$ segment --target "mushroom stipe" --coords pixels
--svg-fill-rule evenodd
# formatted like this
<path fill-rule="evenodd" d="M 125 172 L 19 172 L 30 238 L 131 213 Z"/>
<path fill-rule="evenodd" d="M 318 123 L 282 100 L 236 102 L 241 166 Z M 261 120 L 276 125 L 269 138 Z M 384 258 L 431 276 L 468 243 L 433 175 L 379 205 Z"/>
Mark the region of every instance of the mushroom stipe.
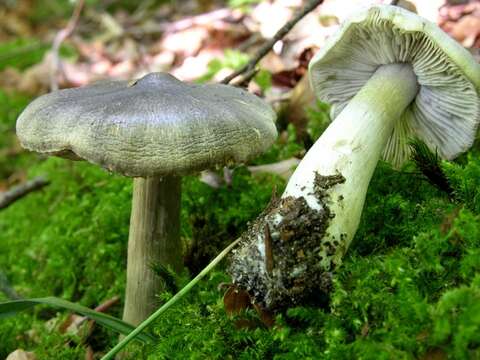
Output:
<path fill-rule="evenodd" d="M 399 168 L 409 156 L 409 139 L 418 137 L 443 158 L 451 159 L 471 147 L 480 118 L 480 66 L 467 51 L 433 24 L 403 9 L 394 6 L 380 5 L 359 13 L 343 25 L 336 35 L 332 36 L 310 63 L 309 72 L 312 88 L 317 96 L 333 105 L 333 122 L 306 154 L 291 177 L 281 200 L 261 215 L 245 235 L 243 244 L 234 254 L 230 270 L 236 286 L 247 289 L 258 303 L 275 310 L 303 303 L 312 295 L 329 292 L 327 280 L 339 265 L 357 230 L 370 180 L 381 156 Z M 262 230 L 267 222 L 274 261 L 264 261 L 267 253 L 264 249 L 265 234 Z"/>
<path fill-rule="evenodd" d="M 81 88 L 61 90 L 39 97 L 26 108 L 17 121 L 17 135 L 25 148 L 42 153 L 77 160 L 83 159 L 107 169 L 134 178 L 131 219 L 128 246 L 127 279 L 124 320 L 136 326 L 158 307 L 158 294 L 163 291 L 162 280 L 154 270 L 157 265 L 168 267 L 177 272 L 182 269 L 182 244 L 180 238 L 180 218 L 181 176 L 208 168 L 244 162 L 266 150 L 274 141 L 277 134 L 274 122 L 276 115 L 269 105 L 256 96 L 233 86 L 214 84 L 208 85 L 186 84 L 166 73 L 152 73 L 132 82 L 122 81 L 106 81 Z"/>

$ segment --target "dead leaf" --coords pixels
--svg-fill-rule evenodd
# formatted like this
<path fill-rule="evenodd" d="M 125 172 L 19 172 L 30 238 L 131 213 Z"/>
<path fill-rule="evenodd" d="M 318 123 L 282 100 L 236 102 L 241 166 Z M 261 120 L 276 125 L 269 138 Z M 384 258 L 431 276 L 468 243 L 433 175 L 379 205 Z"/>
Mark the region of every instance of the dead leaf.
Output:
<path fill-rule="evenodd" d="M 27 175 L 25 170 L 18 170 L 10 175 L 7 179 L 7 184 L 8 182 L 9 187 L 11 187 L 17 184 L 22 183 L 27 181 Z"/>
<path fill-rule="evenodd" d="M 292 69 L 285 70 L 272 74 L 272 80 L 276 85 L 288 87 L 293 88 L 301 79 L 307 72 L 308 66 L 309 63 L 314 54 L 313 48 L 306 48 L 300 55 L 297 60 L 297 66 Z"/>
<path fill-rule="evenodd" d="M 196 55 L 209 35 L 209 33 L 207 29 L 203 27 L 194 27 L 183 31 L 170 34 L 167 34 L 162 41 L 163 49 L 174 53 L 181 54 L 185 57 Z"/>
<path fill-rule="evenodd" d="M 472 15 L 468 15 L 463 17 L 454 25 L 452 30 L 451 35 L 465 47 L 472 47 L 480 33 L 480 17 Z"/>
<path fill-rule="evenodd" d="M 70 314 L 64 322 L 59 325 L 58 330 L 61 334 L 65 334 L 66 333 L 79 336 L 81 332 L 84 327 L 82 325 L 86 324 L 85 323 L 85 317 L 74 314 Z"/>
<path fill-rule="evenodd" d="M 260 305 L 256 303 L 253 305 L 263 324 L 268 328 L 272 328 L 275 324 L 275 318 L 273 313 L 265 309 Z"/>
<path fill-rule="evenodd" d="M 8 355 L 6 359 L 7 360 L 36 360 L 37 358 L 33 352 L 28 352 L 22 349 L 18 349 Z"/>
<path fill-rule="evenodd" d="M 238 315 L 243 311 L 251 307 L 251 300 L 250 296 L 247 291 L 243 290 L 232 284 L 225 293 L 224 298 L 224 306 L 225 310 L 228 315 Z"/>
<path fill-rule="evenodd" d="M 296 167 L 300 162 L 300 160 L 296 158 L 291 158 L 289 159 L 283 160 L 275 163 L 263 165 L 248 166 L 248 170 L 254 175 L 265 173 L 270 173 L 278 175 L 287 181 L 293 173 Z"/>

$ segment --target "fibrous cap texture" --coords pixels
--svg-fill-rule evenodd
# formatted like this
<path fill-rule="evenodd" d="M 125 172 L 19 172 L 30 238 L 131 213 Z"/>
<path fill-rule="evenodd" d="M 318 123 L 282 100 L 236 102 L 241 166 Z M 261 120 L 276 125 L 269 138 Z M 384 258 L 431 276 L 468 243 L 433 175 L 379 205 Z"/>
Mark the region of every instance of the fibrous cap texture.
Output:
<path fill-rule="evenodd" d="M 62 90 L 39 97 L 28 106 L 17 120 L 17 135 L 25 148 L 38 152 L 75 159 L 85 159 L 111 171 L 135 177 L 176 174 L 182 175 L 218 165 L 243 162 L 267 149 L 276 139 L 275 114 L 269 105 L 256 96 L 236 87 L 216 84 L 208 85 L 186 84 L 166 73 L 152 73 L 134 82 L 120 81 L 106 81 L 80 88 Z"/>
<path fill-rule="evenodd" d="M 408 140 L 418 137 L 443 158 L 450 159 L 465 151 L 472 145 L 480 116 L 480 66 L 474 59 L 471 54 L 434 24 L 397 6 L 379 5 L 359 13 L 344 24 L 312 60 L 310 64 L 310 79 L 316 95 L 323 100 L 333 105 L 332 116 L 336 117 L 369 79 L 379 66 L 394 63 L 410 63 L 417 78 L 419 89 L 415 98 L 395 125 L 383 154 L 384 159 L 399 167 L 409 156 Z M 373 99 L 372 103 L 379 102 L 390 94 L 382 94 L 377 99 Z"/>

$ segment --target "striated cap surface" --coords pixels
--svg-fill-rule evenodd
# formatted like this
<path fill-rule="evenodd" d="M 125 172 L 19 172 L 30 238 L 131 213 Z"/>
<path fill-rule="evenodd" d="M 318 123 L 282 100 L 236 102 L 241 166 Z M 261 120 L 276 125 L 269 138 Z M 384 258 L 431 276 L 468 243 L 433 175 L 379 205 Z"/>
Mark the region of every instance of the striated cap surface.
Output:
<path fill-rule="evenodd" d="M 134 82 L 120 81 L 106 81 L 81 88 L 61 90 L 39 97 L 28 106 L 17 120 L 17 135 L 25 148 L 42 153 L 74 159 L 83 159 L 96 164 L 111 171 L 134 177 L 175 174 L 185 174 L 217 165 L 243 162 L 267 149 L 274 141 L 277 134 L 274 122 L 276 115 L 269 105 L 256 96 L 238 88 L 220 84 L 206 85 L 185 84 L 167 73 L 152 73 Z"/>
<path fill-rule="evenodd" d="M 313 88 L 317 96 L 333 105 L 332 114 L 335 118 L 363 86 L 379 66 L 394 63 L 410 63 L 417 77 L 419 92 L 402 117 L 397 121 L 383 154 L 384 159 L 399 167 L 408 158 L 410 151 L 407 140 L 418 137 L 443 158 L 450 159 L 465 151 L 472 145 L 480 117 L 480 66 L 464 48 L 435 25 L 424 19 L 399 7 L 386 5 L 377 5 L 358 14 L 342 25 L 340 29 L 310 62 L 310 77 Z"/>

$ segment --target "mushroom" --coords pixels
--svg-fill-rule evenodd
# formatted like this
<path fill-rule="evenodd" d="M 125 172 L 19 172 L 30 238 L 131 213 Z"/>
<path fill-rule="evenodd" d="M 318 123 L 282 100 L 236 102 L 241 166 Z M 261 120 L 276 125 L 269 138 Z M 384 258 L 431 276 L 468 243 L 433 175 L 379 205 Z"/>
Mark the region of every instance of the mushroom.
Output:
<path fill-rule="evenodd" d="M 157 305 L 156 296 L 162 289 L 161 278 L 152 270 L 152 265 L 169 266 L 177 272 L 182 269 L 182 253 L 179 229 L 181 186 L 181 176 L 212 167 L 244 162 L 267 149 L 276 138 L 275 113 L 263 100 L 241 89 L 225 85 L 204 85 L 186 84 L 166 73 L 152 73 L 134 82 L 118 81 L 106 81 L 81 88 L 62 90 L 39 97 L 26 108 L 17 120 L 17 134 L 24 148 L 45 154 L 92 162 L 110 171 L 133 177 L 133 194 L 128 251 L 127 280 L 124 320 L 136 325 L 154 311 Z"/>
<path fill-rule="evenodd" d="M 468 52 L 435 25 L 399 7 L 380 5 L 361 12 L 345 23 L 312 60 L 309 66 L 311 84 L 318 98 L 333 104 L 332 112 L 334 120 L 305 156 L 293 174 L 280 200 L 270 205 L 269 209 L 255 222 L 244 237 L 243 245 L 235 252 L 230 269 L 235 284 L 248 290 L 257 302 L 270 309 L 281 308 L 304 302 L 330 290 L 332 272 L 339 265 L 357 230 L 369 183 L 380 156 L 399 168 L 409 156 L 408 140 L 417 136 L 444 159 L 452 159 L 472 145 L 480 115 L 480 67 Z"/>

